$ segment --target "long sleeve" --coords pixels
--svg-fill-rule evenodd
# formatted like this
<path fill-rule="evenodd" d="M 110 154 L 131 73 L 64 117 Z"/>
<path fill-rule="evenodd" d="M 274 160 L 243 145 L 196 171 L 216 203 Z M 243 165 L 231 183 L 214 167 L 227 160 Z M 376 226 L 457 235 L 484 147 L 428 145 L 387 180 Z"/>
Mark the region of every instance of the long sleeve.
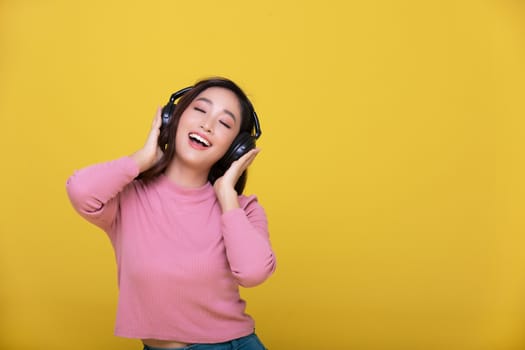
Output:
<path fill-rule="evenodd" d="M 92 223 L 107 231 L 109 230 L 115 219 L 118 208 L 118 203 L 117 196 L 123 189 L 127 185 L 138 175 L 139 169 L 136 163 L 129 157 L 123 157 L 116 160 L 97 164 L 87 167 L 77 171 L 67 180 L 66 189 L 71 202 L 80 215 Z"/>
<path fill-rule="evenodd" d="M 242 287 L 252 287 L 262 283 L 273 273 L 276 267 L 276 259 L 270 244 L 267 219 L 264 210 L 258 203 L 255 197 L 247 197 L 246 203 L 242 204 L 242 208 L 238 208 L 224 213 L 222 219 L 222 226 L 223 236 L 226 248 L 226 252 L 232 273 Z"/>

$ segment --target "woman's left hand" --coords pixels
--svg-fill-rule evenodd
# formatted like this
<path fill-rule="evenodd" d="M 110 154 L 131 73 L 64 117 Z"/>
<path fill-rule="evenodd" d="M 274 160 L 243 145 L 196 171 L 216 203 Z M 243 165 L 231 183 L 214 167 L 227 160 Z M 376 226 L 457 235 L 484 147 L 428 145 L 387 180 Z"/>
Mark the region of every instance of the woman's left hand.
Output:
<path fill-rule="evenodd" d="M 256 148 L 251 150 L 236 161 L 234 161 L 224 175 L 216 180 L 214 184 L 214 188 L 222 208 L 223 212 L 234 208 L 238 208 L 239 204 L 237 198 L 237 194 L 235 190 L 235 185 L 244 171 L 245 171 L 255 158 L 260 151 L 260 149 Z"/>

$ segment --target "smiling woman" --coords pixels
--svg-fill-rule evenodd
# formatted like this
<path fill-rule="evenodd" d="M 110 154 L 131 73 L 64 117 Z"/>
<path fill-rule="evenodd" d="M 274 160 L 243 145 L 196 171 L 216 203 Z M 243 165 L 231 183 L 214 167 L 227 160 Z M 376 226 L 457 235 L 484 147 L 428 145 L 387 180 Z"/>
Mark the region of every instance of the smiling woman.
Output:
<path fill-rule="evenodd" d="M 254 320 L 245 313 L 245 301 L 240 298 L 239 286 L 252 287 L 264 282 L 275 270 L 275 257 L 270 243 L 266 216 L 256 197 L 242 195 L 246 179 L 246 170 L 259 151 L 243 141 L 248 136 L 255 147 L 254 140 L 260 134 L 257 117 L 250 102 L 239 87 L 227 79 L 215 78 L 202 81 L 184 93 L 178 104 L 158 110 L 145 145 L 130 156 L 84 168 L 68 178 L 67 189 L 71 202 L 80 215 L 104 230 L 112 242 L 117 259 L 120 291 L 115 332 L 118 336 L 141 339 L 145 349 L 167 348 L 216 349 L 265 349 L 254 332 Z M 162 111 L 169 113 L 167 125 L 162 126 Z M 231 156 L 232 148 L 237 149 L 240 143 L 243 150 Z"/>
<path fill-rule="evenodd" d="M 183 89 L 173 94 L 168 103 L 162 110 L 162 126 L 159 136 L 153 135 L 158 141 L 158 147 L 163 150 L 161 159 L 150 167 L 146 166 L 146 170 L 141 171 L 139 178 L 147 181 L 165 172 L 177 155 L 176 150 L 185 144 L 177 144 L 178 140 L 189 138 L 198 142 L 211 142 L 205 134 L 218 133 L 220 137 L 213 136 L 219 144 L 223 139 L 231 145 L 222 154 L 222 158 L 216 160 L 209 171 L 205 171 L 207 178 L 213 185 L 233 163 L 246 153 L 255 148 L 255 141 L 261 134 L 258 117 L 251 103 L 242 89 L 230 80 L 221 78 L 212 78 L 198 82 L 194 87 Z M 178 127 L 183 114 L 189 119 L 199 124 L 196 130 L 188 130 L 188 134 L 183 136 L 178 134 Z M 247 179 L 247 173 L 244 169 L 236 182 L 234 187 L 239 195 L 243 192 Z M 176 98 L 180 97 L 182 91 L 183 95 L 178 103 L 174 104 Z M 227 140 L 234 134 L 234 140 Z M 212 130 L 209 123 L 214 123 Z M 191 143 L 196 147 L 197 143 Z M 179 151 L 179 155 L 185 153 Z M 135 156 L 141 157 L 141 153 Z M 214 147 L 214 151 L 219 148 Z"/>
<path fill-rule="evenodd" d="M 176 136 L 176 151 L 174 161 L 168 166 L 167 173 L 186 171 L 181 169 L 187 167 L 195 170 L 204 176 L 201 182 L 207 181 L 209 170 L 226 152 L 239 132 L 241 124 L 236 122 L 235 114 L 240 115 L 240 107 L 236 95 L 230 90 L 219 87 L 211 87 L 201 92 L 197 97 L 181 115 L 178 125 Z M 193 175 L 189 181 L 196 181 Z M 205 171 L 199 171 L 202 166 Z"/>

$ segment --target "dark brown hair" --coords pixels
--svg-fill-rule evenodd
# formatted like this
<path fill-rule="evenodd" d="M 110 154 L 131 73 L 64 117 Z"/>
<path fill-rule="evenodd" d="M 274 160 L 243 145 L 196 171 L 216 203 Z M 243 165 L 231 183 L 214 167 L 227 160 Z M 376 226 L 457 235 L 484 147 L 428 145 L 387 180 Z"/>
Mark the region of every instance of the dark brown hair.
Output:
<path fill-rule="evenodd" d="M 176 152 L 175 145 L 175 140 L 179 121 L 182 114 L 199 94 L 205 90 L 212 87 L 220 87 L 225 88 L 233 92 L 238 98 L 241 109 L 241 121 L 240 132 L 246 132 L 251 133 L 254 128 L 253 111 L 253 106 L 241 88 L 232 81 L 228 79 L 220 77 L 214 77 L 197 82 L 192 89 L 184 94 L 179 100 L 167 126 L 162 128 L 158 140 L 158 144 L 164 154 L 155 165 L 149 169 L 139 174 L 138 178 L 146 182 L 150 181 L 162 174 L 171 162 L 174 157 Z M 223 174 L 224 170 L 219 168 L 219 161 L 212 166 L 208 175 L 208 179 L 212 184 Z M 247 171 L 244 171 L 235 185 L 235 189 L 238 194 L 242 193 L 245 187 L 247 179 Z"/>

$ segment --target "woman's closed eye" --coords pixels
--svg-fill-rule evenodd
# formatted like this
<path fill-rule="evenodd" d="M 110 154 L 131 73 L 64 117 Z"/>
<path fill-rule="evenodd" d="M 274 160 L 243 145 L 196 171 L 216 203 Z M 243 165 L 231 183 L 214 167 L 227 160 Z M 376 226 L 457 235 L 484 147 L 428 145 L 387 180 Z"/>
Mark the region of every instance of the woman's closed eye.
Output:
<path fill-rule="evenodd" d="M 204 109 L 198 107 L 194 107 L 194 111 L 195 110 L 202 113 L 206 113 Z"/>
<path fill-rule="evenodd" d="M 231 129 L 231 127 L 228 123 L 221 120 L 220 123 L 224 126 L 229 129 Z"/>

